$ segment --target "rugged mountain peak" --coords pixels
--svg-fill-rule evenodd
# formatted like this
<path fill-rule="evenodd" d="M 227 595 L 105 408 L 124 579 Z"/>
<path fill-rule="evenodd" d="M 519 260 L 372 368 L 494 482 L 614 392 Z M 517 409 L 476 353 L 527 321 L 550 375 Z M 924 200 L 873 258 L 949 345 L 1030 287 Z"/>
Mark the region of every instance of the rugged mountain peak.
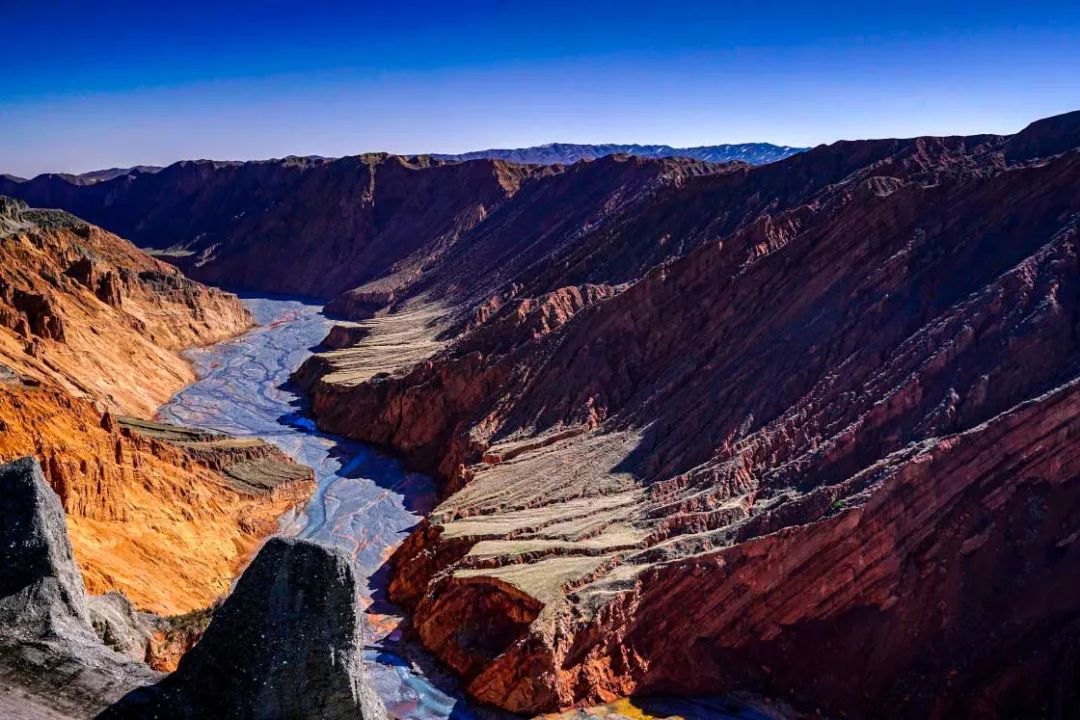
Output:
<path fill-rule="evenodd" d="M 87 597 L 66 530 L 64 512 L 59 497 L 46 482 L 39 462 L 35 458 L 25 457 L 0 466 L 0 623 L 6 628 L 37 635 L 92 634 Z"/>
<path fill-rule="evenodd" d="M 1080 110 L 1035 121 L 1018 133 L 1010 138 L 1005 148 L 1006 159 L 1013 161 L 1021 161 L 1056 155 L 1080 146 Z"/>
<path fill-rule="evenodd" d="M 263 547 L 228 599 L 216 613 L 202 640 L 182 660 L 177 671 L 158 686 L 136 692 L 101 716 L 105 719 L 151 715 L 166 718 L 224 717 L 355 718 L 373 720 L 386 717 L 380 702 L 366 685 L 362 676 L 362 645 L 357 583 L 351 563 L 346 554 L 304 540 L 273 538 Z"/>

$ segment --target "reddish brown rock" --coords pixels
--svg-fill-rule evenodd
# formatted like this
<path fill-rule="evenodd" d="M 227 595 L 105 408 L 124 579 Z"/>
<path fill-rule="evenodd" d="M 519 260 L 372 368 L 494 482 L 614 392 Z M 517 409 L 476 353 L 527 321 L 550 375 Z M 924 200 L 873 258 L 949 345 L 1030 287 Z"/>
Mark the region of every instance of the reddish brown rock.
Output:
<path fill-rule="evenodd" d="M 0 381 L 0 461 L 29 454 L 40 456 L 48 483 L 61 498 L 77 562 L 90 593 L 122 592 L 139 609 L 168 616 L 203 609 L 227 592 L 233 578 L 266 536 L 275 532 L 280 515 L 305 501 L 314 487 L 311 469 L 295 464 L 274 446 L 262 442 L 194 432 L 176 427 L 99 415 L 88 400 L 69 396 L 54 386 Z"/>
<path fill-rule="evenodd" d="M 349 376 L 349 360 L 379 343 L 379 334 L 313 362 L 326 372 L 309 378 L 321 427 L 390 446 L 443 479 L 446 499 L 395 554 L 391 597 L 413 609 L 415 628 L 424 644 L 463 675 L 474 697 L 523 714 L 603 701 L 632 692 L 706 693 L 745 688 L 789 697 L 804 708 L 866 716 L 1067 716 L 1078 708 L 1074 582 L 1080 474 L 1075 467 L 1080 346 L 1076 341 L 1080 153 L 1050 144 L 1047 157 L 1013 152 L 1022 135 L 837 143 L 761 168 L 678 177 L 549 254 L 527 257 L 483 292 L 435 272 L 413 286 L 469 299 L 446 314 L 431 358 L 375 377 Z M 584 282 L 620 290 L 569 306 L 550 292 Z M 461 242 L 439 268 L 457 266 Z"/>
<path fill-rule="evenodd" d="M 15 195 L 36 206 L 60 207 L 145 246 L 172 251 L 166 255 L 197 280 L 245 289 L 332 297 L 386 273 L 396 263 L 414 255 L 414 265 L 438 254 L 512 195 L 526 177 L 551 171 L 492 160 L 456 163 L 417 157 L 370 154 L 332 160 L 299 158 L 254 163 L 180 162 L 155 173 L 125 175 L 93 184 L 78 184 L 59 176 L 44 176 L 24 183 L 0 181 L 0 192 Z"/>
<path fill-rule="evenodd" d="M 348 347 L 356 344 L 366 337 L 370 335 L 370 329 L 363 326 L 352 324 L 345 324 L 334 325 L 322 342 L 325 347 L 333 349 L 339 349 Z"/>

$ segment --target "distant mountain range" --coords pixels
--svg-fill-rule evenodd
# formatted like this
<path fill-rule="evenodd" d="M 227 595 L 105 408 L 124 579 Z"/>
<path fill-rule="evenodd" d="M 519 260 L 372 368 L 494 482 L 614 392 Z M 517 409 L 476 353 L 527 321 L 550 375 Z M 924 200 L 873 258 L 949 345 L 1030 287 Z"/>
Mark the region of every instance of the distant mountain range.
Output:
<path fill-rule="evenodd" d="M 457 154 L 432 154 L 436 158 L 450 160 L 498 159 L 528 164 L 567 164 L 617 154 L 624 154 L 650 158 L 683 157 L 709 162 L 724 162 L 741 161 L 756 165 L 771 163 L 804 151 L 809 148 L 773 145 L 769 143 L 726 144 L 679 148 L 663 145 L 619 144 L 585 144 L 552 143 L 533 147 L 513 149 L 490 149 Z"/>
<path fill-rule="evenodd" d="M 682 148 L 677 148 L 666 145 L 549 143 L 544 145 L 512 149 L 489 149 L 457 154 L 430 153 L 430 157 L 442 160 L 459 161 L 482 159 L 497 159 L 526 164 L 570 164 L 583 160 L 591 160 L 611 155 L 622 154 L 650 158 L 683 157 L 708 162 L 727 162 L 740 161 L 755 165 L 771 163 L 804 151 L 808 148 L 775 145 L 770 143 L 725 144 Z M 36 177 L 51 176 L 63 179 L 75 185 L 88 185 L 135 173 L 156 173 L 163 169 L 161 166 L 140 165 L 128 168 L 110 168 L 78 174 L 66 173 L 46 173 Z M 24 182 L 28 179 L 4 173 L 1 177 L 11 182 Z M 311 155 L 303 159 L 324 160 L 336 159 Z"/>
<path fill-rule="evenodd" d="M 130 168 L 111 168 L 102 170 L 98 170 L 70 176 L 76 184 L 87 184 L 109 180 L 118 177 L 138 172 L 143 173 L 155 173 L 163 169 L 161 166 L 138 165 Z"/>

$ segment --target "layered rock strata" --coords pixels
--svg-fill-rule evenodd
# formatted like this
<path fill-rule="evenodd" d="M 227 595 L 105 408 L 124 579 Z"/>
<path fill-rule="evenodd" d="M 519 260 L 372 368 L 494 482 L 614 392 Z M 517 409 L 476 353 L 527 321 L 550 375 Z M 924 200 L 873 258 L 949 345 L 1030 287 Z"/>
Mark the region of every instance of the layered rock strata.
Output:
<path fill-rule="evenodd" d="M 861 715 L 952 717 L 1076 712 L 1076 593 L 1072 592 L 1077 528 L 1076 397 L 1080 352 L 1076 339 L 1080 160 L 1078 113 L 1034 124 L 1018 135 L 838 143 L 764 167 L 686 176 L 658 186 L 541 255 L 523 255 L 485 280 L 437 269 L 471 267 L 464 241 L 390 309 L 355 346 L 314 358 L 298 375 L 312 391 L 320 428 L 392 447 L 443 479 L 446 498 L 393 557 L 392 598 L 412 608 L 422 642 L 463 675 L 475 698 L 521 713 L 545 711 L 637 692 L 707 693 L 740 688 L 785 695 L 804 707 Z M 429 357 L 379 369 L 372 358 L 383 328 L 407 328 L 434 296 L 461 298 L 428 321 Z"/>
<path fill-rule="evenodd" d="M 457 163 L 372 153 L 335 160 L 299 158 L 253 163 L 180 162 L 153 174 L 128 175 L 89 185 L 77 185 L 53 176 L 22 183 L 0 182 L 0 192 L 10 192 L 36 205 L 64 208 L 148 247 L 167 250 L 165 256 L 200 281 L 255 290 L 331 297 L 377 276 L 414 253 L 419 253 L 410 268 L 454 241 L 514 192 L 526 176 L 547 171 L 496 161 Z"/>
<path fill-rule="evenodd" d="M 312 470 L 295 464 L 276 447 L 262 442 L 199 432 L 99 413 L 89 401 L 68 395 L 58 388 L 16 376 L 0 383 L 0 459 L 11 459 L 29 453 L 41 458 L 48 481 L 61 498 L 76 556 L 91 594 L 120 591 L 139 609 L 169 616 L 206 608 L 228 591 L 232 578 L 266 536 L 276 530 L 278 518 L 287 510 L 306 501 L 314 487 Z"/>
<path fill-rule="evenodd" d="M 647 159 L 618 156 L 572 165 L 536 166 L 493 160 L 458 162 L 370 153 L 336 160 L 298 158 L 252 163 L 181 162 L 157 172 L 122 176 L 103 182 L 78 185 L 53 175 L 24 182 L 0 181 L 0 193 L 10 193 L 37 205 L 60 207 L 151 248 L 198 280 L 247 290 L 299 294 L 333 299 L 329 310 L 360 320 L 417 289 L 413 286 L 431 276 L 433 267 L 455 262 L 461 252 L 481 260 L 481 271 L 504 271 L 509 263 L 538 256 L 662 184 L 728 167 L 684 159 Z"/>
<path fill-rule="evenodd" d="M 47 480 L 62 498 L 76 555 L 91 593 L 123 592 L 137 609 L 170 615 L 204 609 L 228 590 L 231 579 L 286 510 L 305 500 L 313 487 L 311 471 L 296 465 L 273 446 L 122 418 L 127 414 L 148 415 L 195 375 L 179 353 L 184 347 L 218 341 L 249 328 L 252 318 L 235 296 L 190 281 L 171 266 L 156 261 L 126 241 L 63 212 L 34 210 L 15 200 L 0 199 L 0 461 L 31 454 L 42 460 Z"/>
<path fill-rule="evenodd" d="M 177 352 L 187 347 L 212 343 L 240 333 L 252 325 L 251 317 L 235 296 L 190 281 L 172 267 L 151 258 L 126 241 L 63 212 L 35 210 L 8 198 L 0 198 L 0 347 L 0 362 L 35 379 L 53 381 L 71 394 L 91 398 L 112 410 L 149 416 L 178 389 L 195 379 L 191 367 Z"/>

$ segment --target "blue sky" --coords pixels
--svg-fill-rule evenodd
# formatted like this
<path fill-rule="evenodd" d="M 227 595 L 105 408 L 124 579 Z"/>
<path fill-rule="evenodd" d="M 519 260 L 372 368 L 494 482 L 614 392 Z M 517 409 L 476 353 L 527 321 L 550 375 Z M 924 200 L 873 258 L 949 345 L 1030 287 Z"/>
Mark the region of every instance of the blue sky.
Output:
<path fill-rule="evenodd" d="M 301 154 L 341 155 L 367 151 L 450 152 L 551 142 L 659 142 L 681 145 L 760 141 L 804 146 L 846 138 L 1016 131 L 1032 119 L 1080 108 L 1080 3 L 1054 2 L 717 2 L 457 3 L 209 2 L 161 3 L 0 0 L 5 60 L 0 76 L 0 171 L 24 175 L 201 158 L 246 159 Z"/>

